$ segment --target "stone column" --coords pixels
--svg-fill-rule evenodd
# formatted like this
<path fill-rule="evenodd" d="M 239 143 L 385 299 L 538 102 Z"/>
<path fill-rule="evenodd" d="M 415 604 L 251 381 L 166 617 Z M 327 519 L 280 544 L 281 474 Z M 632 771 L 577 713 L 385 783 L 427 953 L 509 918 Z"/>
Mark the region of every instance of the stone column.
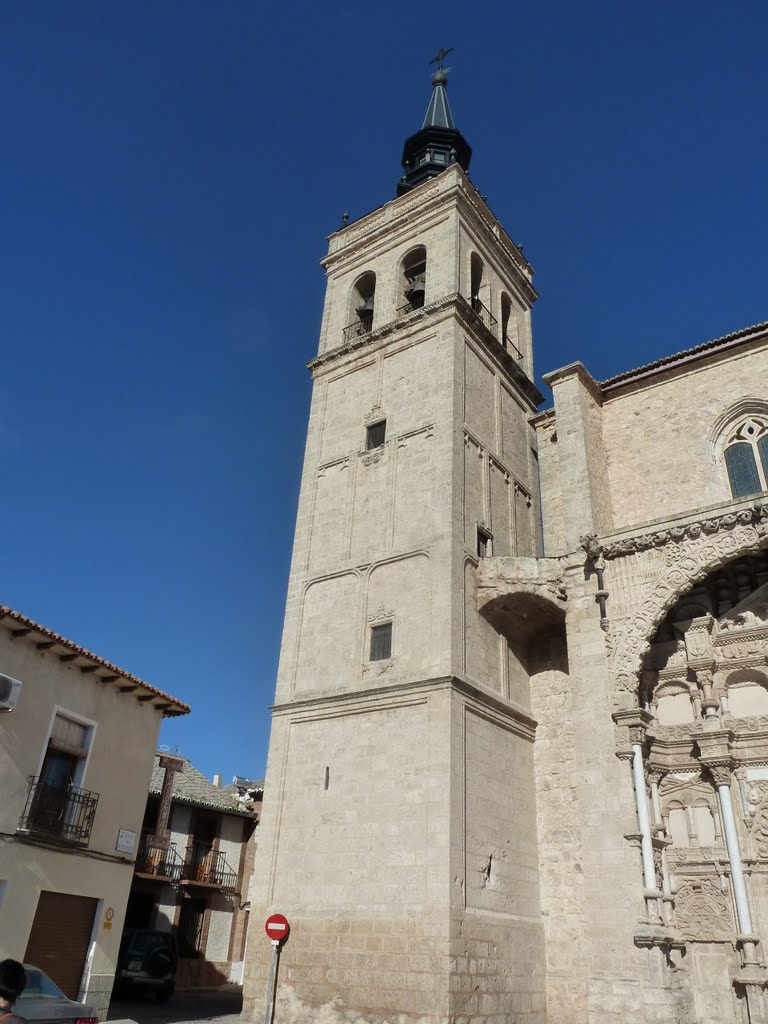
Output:
<path fill-rule="evenodd" d="M 636 810 L 638 822 L 644 886 L 644 895 L 648 920 L 652 924 L 661 924 L 659 904 L 662 894 L 658 887 L 656 872 L 647 792 L 646 787 L 642 745 L 648 725 L 653 719 L 649 712 L 639 708 L 625 711 L 615 712 L 612 717 L 618 726 L 626 728 L 626 739 L 630 742 L 618 751 L 620 757 L 631 761 Z"/>
<path fill-rule="evenodd" d="M 755 939 L 752 929 L 752 923 L 733 808 L 731 797 L 731 764 L 709 765 L 718 793 L 729 861 L 740 936 L 743 946 L 745 962 L 755 962 Z"/>

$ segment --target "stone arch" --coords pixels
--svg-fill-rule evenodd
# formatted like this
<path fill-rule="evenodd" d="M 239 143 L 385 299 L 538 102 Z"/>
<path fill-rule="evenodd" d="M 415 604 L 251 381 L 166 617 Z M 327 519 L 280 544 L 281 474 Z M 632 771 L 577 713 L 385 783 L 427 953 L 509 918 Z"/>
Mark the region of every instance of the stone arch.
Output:
<path fill-rule="evenodd" d="M 667 544 L 667 566 L 662 567 L 655 582 L 621 634 L 614 642 L 612 665 L 619 691 L 636 697 L 640 685 L 644 659 L 653 638 L 668 612 L 700 582 L 717 569 L 744 556 L 754 554 L 768 547 L 768 509 L 764 507 L 741 510 L 712 521 L 701 524 L 693 524 L 686 529 L 690 539 L 675 543 L 670 539 Z"/>

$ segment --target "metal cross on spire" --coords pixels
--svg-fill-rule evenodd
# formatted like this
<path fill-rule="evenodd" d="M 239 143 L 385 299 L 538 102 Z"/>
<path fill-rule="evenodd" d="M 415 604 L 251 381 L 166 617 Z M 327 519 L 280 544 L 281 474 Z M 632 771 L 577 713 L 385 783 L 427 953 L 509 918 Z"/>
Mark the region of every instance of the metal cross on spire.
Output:
<path fill-rule="evenodd" d="M 444 60 L 449 53 L 453 52 L 454 48 L 441 48 L 435 58 L 430 61 L 430 64 L 437 63 L 438 67 L 438 71 L 443 71 Z"/>

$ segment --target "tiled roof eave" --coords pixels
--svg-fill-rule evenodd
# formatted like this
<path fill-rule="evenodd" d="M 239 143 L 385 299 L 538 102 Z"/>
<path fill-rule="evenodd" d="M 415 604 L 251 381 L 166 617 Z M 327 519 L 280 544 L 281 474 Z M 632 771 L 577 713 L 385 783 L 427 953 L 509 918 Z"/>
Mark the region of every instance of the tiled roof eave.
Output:
<path fill-rule="evenodd" d="M 162 711 L 163 717 L 181 716 L 189 713 L 191 707 L 177 699 L 66 638 L 52 631 L 24 615 L 7 606 L 0 605 L 0 620 L 9 619 L 19 625 L 21 631 L 34 633 L 42 637 L 44 643 L 63 648 L 66 653 L 58 657 L 79 657 L 96 667 L 107 670 L 108 674 L 123 680 L 142 692 L 138 697 L 152 698 L 152 706 Z"/>
<path fill-rule="evenodd" d="M 625 383 L 633 381 L 663 370 L 669 369 L 716 350 L 726 350 L 768 331 L 768 321 L 747 327 L 721 337 L 675 353 L 639 367 L 608 378 L 600 383 L 601 390 L 608 391 Z"/>
<path fill-rule="evenodd" d="M 236 816 L 252 818 L 258 817 L 258 812 L 247 809 L 241 809 L 234 806 L 224 806 L 204 800 L 196 800 L 192 798 L 178 796 L 174 794 L 172 798 L 172 804 L 177 804 L 187 806 L 200 807 L 220 812 L 226 814 L 231 814 Z M 156 789 L 149 789 L 149 795 L 159 798 L 162 793 Z"/>

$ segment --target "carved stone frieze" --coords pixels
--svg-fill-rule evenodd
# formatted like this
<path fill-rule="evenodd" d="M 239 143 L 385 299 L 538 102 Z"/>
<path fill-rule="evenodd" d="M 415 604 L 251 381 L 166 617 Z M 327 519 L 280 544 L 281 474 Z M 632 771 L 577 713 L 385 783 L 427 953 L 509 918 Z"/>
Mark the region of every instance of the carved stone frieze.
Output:
<path fill-rule="evenodd" d="M 376 464 L 380 461 L 384 453 L 384 445 L 365 453 L 362 457 L 362 461 L 363 465 L 368 466 Z"/>
<path fill-rule="evenodd" d="M 676 894 L 674 915 L 676 926 L 685 937 L 694 941 L 727 941 L 735 939 L 735 932 L 733 918 L 729 901 L 718 884 L 711 878 L 686 879 Z"/>
<path fill-rule="evenodd" d="M 386 607 L 382 604 L 380 604 L 373 612 L 368 615 L 368 622 L 373 624 L 381 622 L 384 623 L 391 621 L 394 617 L 394 611 Z"/>
<path fill-rule="evenodd" d="M 763 534 L 768 526 L 768 506 L 759 506 L 687 524 L 673 527 L 653 533 L 628 538 L 602 545 L 600 549 L 605 558 L 610 560 L 653 548 L 664 547 L 671 544 L 676 546 L 667 553 L 668 564 L 673 565 L 685 557 L 685 551 L 681 546 L 687 541 L 696 541 L 702 538 L 708 538 L 721 532 L 731 530 L 740 525 L 753 525 L 763 528 Z M 581 542 L 589 541 L 593 538 L 584 537 Z"/>

